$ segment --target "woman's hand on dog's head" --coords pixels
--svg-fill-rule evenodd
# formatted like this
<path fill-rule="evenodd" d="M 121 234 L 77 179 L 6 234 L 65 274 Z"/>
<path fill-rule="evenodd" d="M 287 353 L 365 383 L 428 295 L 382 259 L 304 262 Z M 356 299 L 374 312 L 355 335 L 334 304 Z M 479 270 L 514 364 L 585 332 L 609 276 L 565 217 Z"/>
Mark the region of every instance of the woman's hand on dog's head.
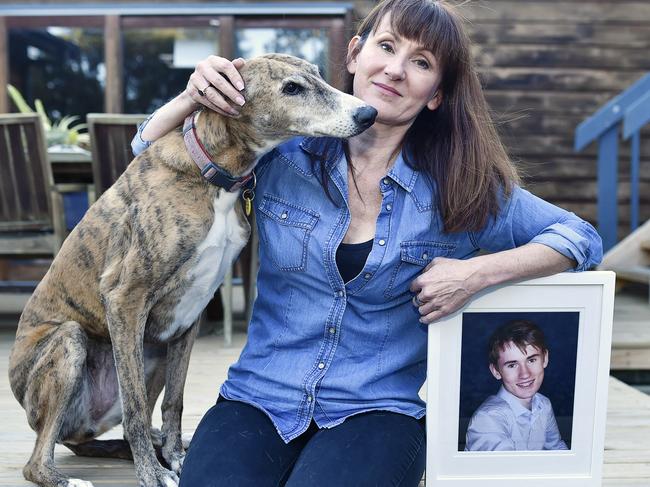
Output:
<path fill-rule="evenodd" d="M 238 108 L 246 102 L 240 91 L 244 89 L 244 82 L 238 70 L 245 64 L 245 60 L 239 57 L 231 62 L 227 59 L 213 55 L 198 63 L 187 84 L 186 93 L 196 103 L 227 116 L 239 116 Z"/>

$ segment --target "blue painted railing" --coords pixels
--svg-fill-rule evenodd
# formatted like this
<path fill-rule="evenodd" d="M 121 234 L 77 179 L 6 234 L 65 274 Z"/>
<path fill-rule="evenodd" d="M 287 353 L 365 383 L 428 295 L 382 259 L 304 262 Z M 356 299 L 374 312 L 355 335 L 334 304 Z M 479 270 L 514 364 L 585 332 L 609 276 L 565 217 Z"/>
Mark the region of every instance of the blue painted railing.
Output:
<path fill-rule="evenodd" d="M 576 128 L 575 137 L 575 150 L 580 151 L 593 141 L 598 139 L 598 166 L 597 170 L 598 184 L 598 229 L 603 241 L 604 249 L 608 250 L 617 243 L 618 223 L 617 204 L 619 136 L 622 127 L 622 134 L 625 140 L 631 139 L 631 156 L 630 177 L 631 181 L 630 206 L 630 231 L 635 230 L 639 223 L 639 173 L 640 151 L 640 129 L 650 121 L 650 74 L 647 74 L 623 92 L 611 100 Z"/>

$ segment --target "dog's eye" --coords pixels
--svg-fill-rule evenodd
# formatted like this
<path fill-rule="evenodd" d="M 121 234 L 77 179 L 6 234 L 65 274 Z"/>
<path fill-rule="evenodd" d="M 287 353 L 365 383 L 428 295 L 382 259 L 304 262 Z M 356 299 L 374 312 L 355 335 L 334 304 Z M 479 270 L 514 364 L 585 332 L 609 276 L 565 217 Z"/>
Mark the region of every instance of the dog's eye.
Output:
<path fill-rule="evenodd" d="M 294 82 L 289 82 L 283 87 L 282 91 L 284 94 L 291 95 L 296 95 L 302 92 L 304 88 L 300 85 Z"/>

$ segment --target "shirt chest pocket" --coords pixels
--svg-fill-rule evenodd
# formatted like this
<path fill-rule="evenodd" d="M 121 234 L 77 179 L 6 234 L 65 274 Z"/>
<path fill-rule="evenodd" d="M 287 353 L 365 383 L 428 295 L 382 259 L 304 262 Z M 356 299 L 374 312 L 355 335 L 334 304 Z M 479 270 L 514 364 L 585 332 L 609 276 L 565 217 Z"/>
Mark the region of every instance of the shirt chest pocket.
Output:
<path fill-rule="evenodd" d="M 400 259 L 393 269 L 388 286 L 385 291 L 385 297 L 392 298 L 409 292 L 411 283 L 435 257 L 447 257 L 452 255 L 456 247 L 454 243 L 427 241 L 405 241 L 400 244 Z"/>
<path fill-rule="evenodd" d="M 301 271 L 305 269 L 307 258 L 309 241 L 311 233 L 319 218 L 319 214 L 306 208 L 285 201 L 275 196 L 265 194 L 258 208 L 260 241 L 264 246 L 264 250 L 278 268 L 284 271 Z"/>

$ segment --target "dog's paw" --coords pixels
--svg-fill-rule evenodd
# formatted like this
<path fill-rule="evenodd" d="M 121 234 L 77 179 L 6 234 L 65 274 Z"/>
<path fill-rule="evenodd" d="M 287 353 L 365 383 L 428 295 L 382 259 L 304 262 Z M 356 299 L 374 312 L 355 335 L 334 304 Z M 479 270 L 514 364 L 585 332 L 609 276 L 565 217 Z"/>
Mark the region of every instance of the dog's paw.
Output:
<path fill-rule="evenodd" d="M 166 453 L 163 450 L 163 456 L 170 467 L 171 467 L 172 471 L 179 475 L 180 475 L 182 468 L 185 456 L 184 452 L 177 451 Z"/>
<path fill-rule="evenodd" d="M 179 478 L 175 473 L 160 466 L 158 466 L 154 471 L 146 473 L 140 477 L 139 486 L 142 487 L 178 487 Z"/>
<path fill-rule="evenodd" d="M 181 438 L 183 449 L 187 450 L 193 437 L 193 433 L 183 433 L 181 437 Z"/>
<path fill-rule="evenodd" d="M 67 487 L 93 487 L 93 485 L 90 481 L 86 481 L 79 479 L 72 478 L 68 479 Z"/>
<path fill-rule="evenodd" d="M 179 483 L 179 477 L 172 472 L 171 473 L 170 471 L 171 475 L 159 480 L 159 484 L 157 484 L 161 487 L 178 487 Z"/>

